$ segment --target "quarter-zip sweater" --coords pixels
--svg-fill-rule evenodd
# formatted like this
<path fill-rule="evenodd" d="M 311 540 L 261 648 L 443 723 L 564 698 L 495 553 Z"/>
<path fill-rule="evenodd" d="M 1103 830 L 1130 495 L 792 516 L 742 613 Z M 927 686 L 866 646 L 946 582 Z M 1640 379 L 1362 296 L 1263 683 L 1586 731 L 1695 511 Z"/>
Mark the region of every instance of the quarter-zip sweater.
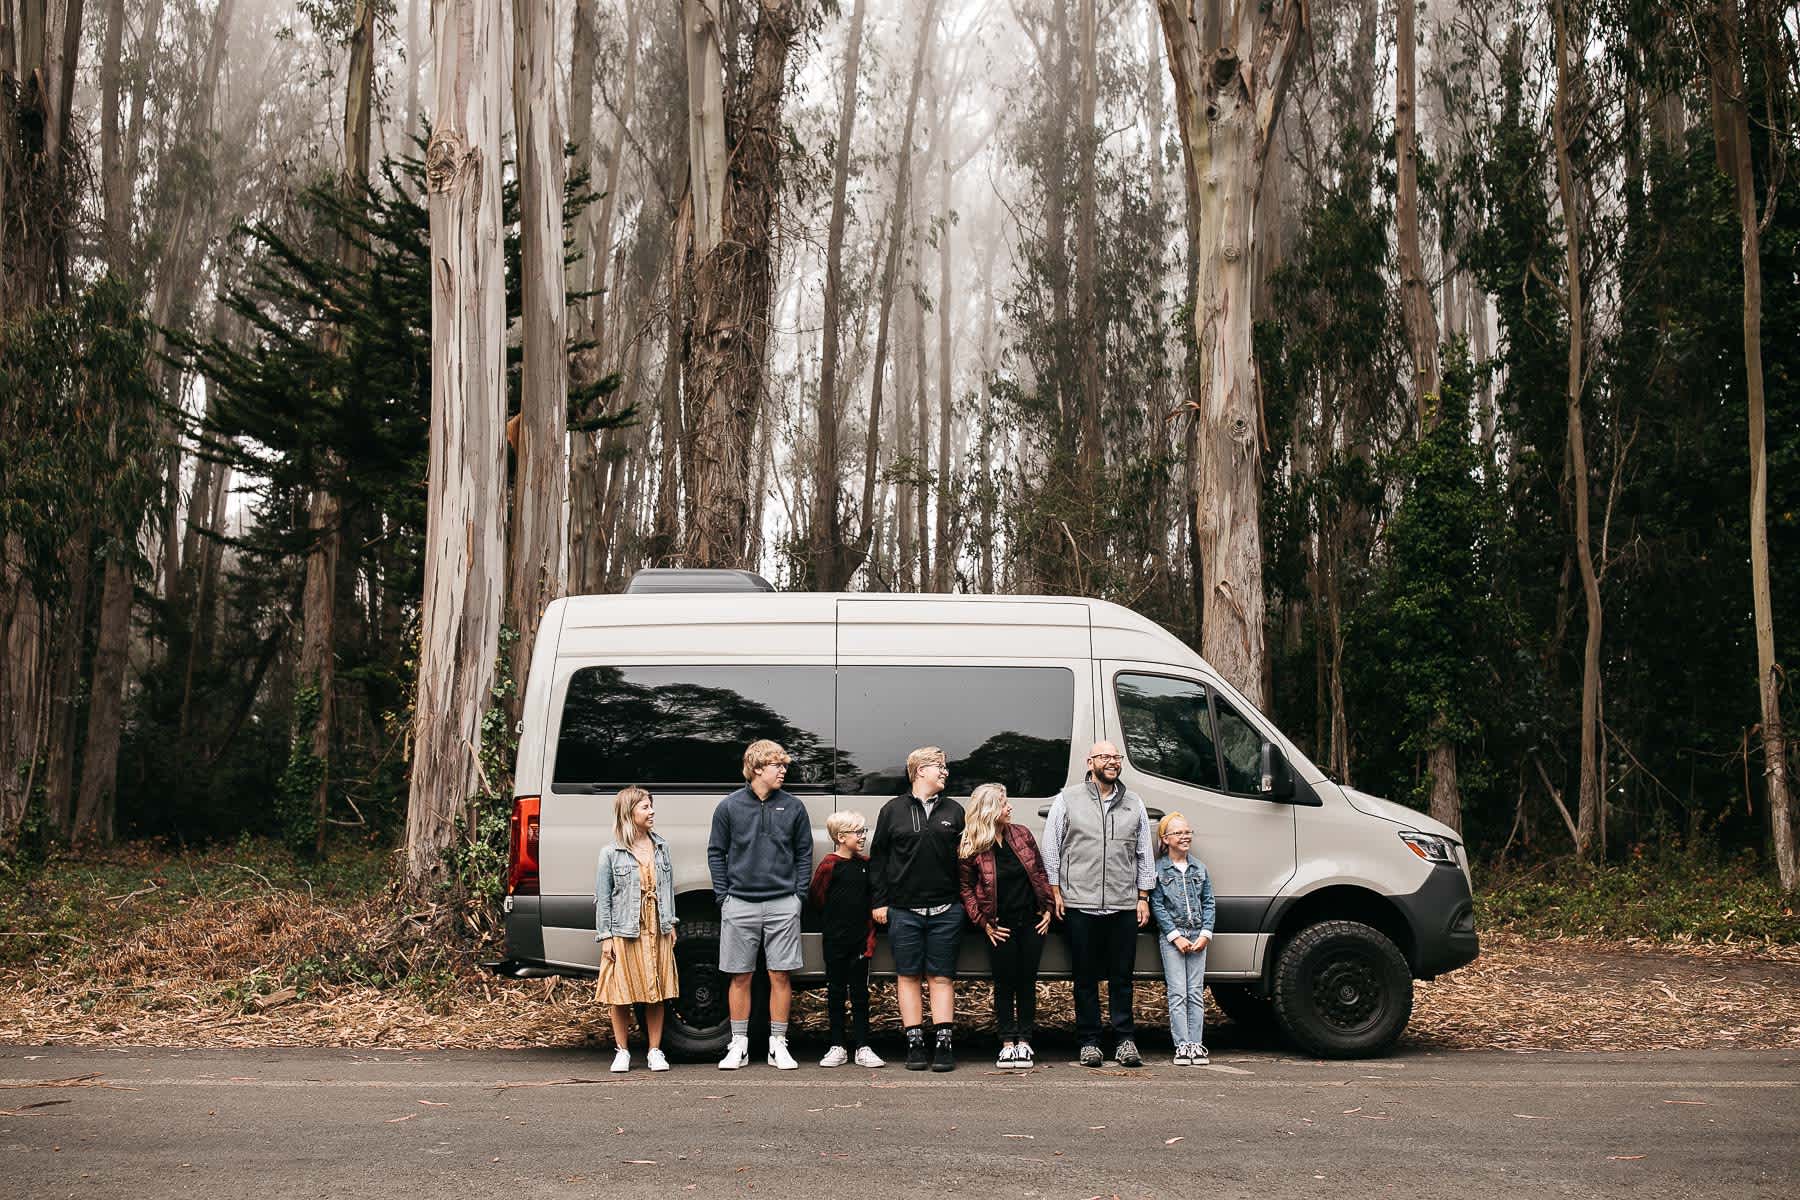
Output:
<path fill-rule="evenodd" d="M 802 800 L 779 788 L 760 801 L 749 787 L 741 788 L 725 797 L 714 811 L 707 853 L 714 894 L 720 905 L 728 897 L 757 902 L 792 896 L 805 900 L 811 880 L 813 843 L 809 818 Z"/>
<path fill-rule="evenodd" d="M 940 793 L 927 814 L 926 806 L 909 791 L 887 802 L 879 814 L 870 855 L 871 904 L 876 908 L 891 906 L 923 910 L 959 901 L 958 846 L 966 818 L 961 804 Z"/>

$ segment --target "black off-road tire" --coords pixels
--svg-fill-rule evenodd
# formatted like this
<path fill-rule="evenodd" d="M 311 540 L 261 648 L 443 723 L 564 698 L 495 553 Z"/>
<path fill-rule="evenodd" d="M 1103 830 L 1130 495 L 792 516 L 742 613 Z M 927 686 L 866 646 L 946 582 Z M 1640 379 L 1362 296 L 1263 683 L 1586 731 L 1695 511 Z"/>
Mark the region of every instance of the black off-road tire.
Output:
<path fill-rule="evenodd" d="M 729 978 L 719 970 L 719 945 L 720 927 L 717 921 L 688 919 L 681 922 L 675 949 L 680 991 L 679 999 L 666 1004 L 664 1042 L 670 1054 L 688 1061 L 721 1058 L 729 1042 L 728 990 Z"/>
<path fill-rule="evenodd" d="M 1269 1044 L 1280 1040 L 1280 1030 L 1275 1017 L 1272 1001 L 1267 997 L 1258 993 L 1253 984 L 1220 982 L 1209 985 L 1215 1004 L 1241 1033 L 1246 1041 L 1253 1044 Z"/>
<path fill-rule="evenodd" d="M 1394 1046 L 1410 1019 L 1413 996 L 1411 971 L 1403 955 L 1387 936 L 1369 925 L 1351 921 L 1328 921 L 1302 929 L 1283 946 L 1277 960 L 1271 989 L 1275 1019 L 1288 1039 L 1304 1052 L 1326 1058 L 1354 1058 L 1380 1055 Z"/>

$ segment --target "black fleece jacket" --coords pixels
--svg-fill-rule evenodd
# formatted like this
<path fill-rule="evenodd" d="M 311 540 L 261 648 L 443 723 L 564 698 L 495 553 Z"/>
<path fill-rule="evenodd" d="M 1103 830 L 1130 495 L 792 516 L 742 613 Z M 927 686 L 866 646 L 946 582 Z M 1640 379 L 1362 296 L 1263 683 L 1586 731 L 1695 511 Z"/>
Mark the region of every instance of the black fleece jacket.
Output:
<path fill-rule="evenodd" d="M 887 802 L 879 814 L 870 855 L 870 901 L 875 909 L 891 905 L 916 910 L 959 901 L 957 851 L 966 818 L 960 803 L 940 793 L 928 819 L 924 804 L 908 791 Z"/>

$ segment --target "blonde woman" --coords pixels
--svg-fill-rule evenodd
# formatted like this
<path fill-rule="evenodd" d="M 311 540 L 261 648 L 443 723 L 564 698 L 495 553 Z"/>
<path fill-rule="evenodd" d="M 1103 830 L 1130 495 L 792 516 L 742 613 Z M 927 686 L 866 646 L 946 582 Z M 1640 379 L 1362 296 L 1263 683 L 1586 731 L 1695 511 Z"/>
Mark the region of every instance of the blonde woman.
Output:
<path fill-rule="evenodd" d="M 1210 1058 L 1203 1039 L 1204 1013 L 1204 984 L 1207 949 L 1213 937 L 1216 914 L 1215 892 L 1205 864 L 1192 855 L 1193 833 L 1190 822 L 1180 812 L 1169 812 L 1156 826 L 1160 852 L 1151 904 L 1160 935 L 1158 942 L 1164 968 L 1173 1042 L 1175 1046 L 1174 1065 L 1206 1066 Z"/>
<path fill-rule="evenodd" d="M 647 1064 L 651 1071 L 668 1071 L 669 1064 L 660 1046 L 664 1021 L 664 1002 L 679 996 L 674 951 L 676 932 L 672 864 L 666 841 L 654 832 L 654 800 L 648 791 L 635 786 L 622 789 L 615 798 L 613 840 L 600 852 L 596 882 L 596 939 L 602 946 L 596 999 L 609 1006 L 615 1047 L 612 1072 L 625 1072 L 631 1067 L 628 1045 L 631 1006 L 645 1004 L 644 1024 L 648 1041 Z"/>
<path fill-rule="evenodd" d="M 1012 811 L 1005 787 L 995 782 L 977 787 L 971 798 L 958 851 L 960 895 L 964 911 L 988 939 L 997 1031 L 1002 1047 L 995 1065 L 1003 1069 L 1031 1069 L 1035 1064 L 1030 1042 L 1034 1032 L 1037 973 L 1053 904 L 1049 882 L 1031 831 L 1011 821 Z"/>

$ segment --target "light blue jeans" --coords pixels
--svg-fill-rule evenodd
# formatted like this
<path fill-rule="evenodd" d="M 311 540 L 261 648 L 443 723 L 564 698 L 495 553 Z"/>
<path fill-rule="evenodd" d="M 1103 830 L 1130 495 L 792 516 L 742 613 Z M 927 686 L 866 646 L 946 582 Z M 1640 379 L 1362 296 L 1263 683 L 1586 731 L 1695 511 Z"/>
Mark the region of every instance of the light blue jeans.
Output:
<path fill-rule="evenodd" d="M 1168 1001 L 1172 1040 L 1176 1046 L 1192 1043 L 1203 1044 L 1204 1004 L 1205 949 L 1185 955 L 1163 936 L 1157 939 L 1163 965 Z"/>

